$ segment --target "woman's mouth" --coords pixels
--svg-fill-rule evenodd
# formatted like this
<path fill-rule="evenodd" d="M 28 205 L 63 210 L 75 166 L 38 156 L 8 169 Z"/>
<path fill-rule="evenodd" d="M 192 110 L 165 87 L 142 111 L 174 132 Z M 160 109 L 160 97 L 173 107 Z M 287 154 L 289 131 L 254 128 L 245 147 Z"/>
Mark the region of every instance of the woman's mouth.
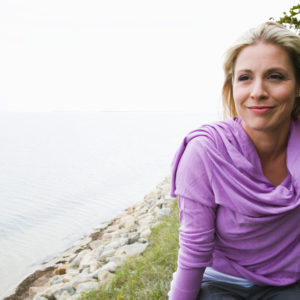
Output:
<path fill-rule="evenodd" d="M 250 109 L 253 113 L 260 114 L 266 113 L 273 109 L 275 107 L 273 106 L 251 106 L 247 108 Z"/>

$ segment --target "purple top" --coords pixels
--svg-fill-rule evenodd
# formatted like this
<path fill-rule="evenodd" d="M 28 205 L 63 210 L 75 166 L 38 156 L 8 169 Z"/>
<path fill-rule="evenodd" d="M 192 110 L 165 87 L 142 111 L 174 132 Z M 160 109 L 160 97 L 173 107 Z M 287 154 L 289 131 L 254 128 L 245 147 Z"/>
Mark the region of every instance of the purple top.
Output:
<path fill-rule="evenodd" d="M 263 174 L 260 160 L 253 144 L 241 125 L 241 120 L 235 118 L 229 121 L 218 122 L 211 125 L 205 125 L 189 134 L 182 143 L 174 159 L 171 196 L 178 197 L 180 213 L 180 248 L 178 256 L 178 268 L 171 285 L 170 299 L 175 300 L 195 299 L 200 289 L 202 276 L 206 266 L 210 266 L 216 270 L 227 274 L 247 279 L 258 285 L 272 285 L 279 286 L 291 284 L 300 279 L 300 157 L 299 153 L 300 145 L 300 120 L 291 122 L 287 154 L 287 166 L 290 173 L 279 186 L 274 187 Z"/>

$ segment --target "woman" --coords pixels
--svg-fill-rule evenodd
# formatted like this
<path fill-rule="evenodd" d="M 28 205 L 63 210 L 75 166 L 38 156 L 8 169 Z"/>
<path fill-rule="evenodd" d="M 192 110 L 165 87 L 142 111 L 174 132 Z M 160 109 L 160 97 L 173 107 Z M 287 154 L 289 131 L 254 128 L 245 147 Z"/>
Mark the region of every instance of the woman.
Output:
<path fill-rule="evenodd" d="M 180 248 L 178 256 L 178 267 L 173 279 L 169 295 L 172 300 L 198 299 L 202 300 L 257 299 L 291 300 L 300 299 L 300 216 L 300 124 L 298 120 L 300 109 L 300 37 L 276 23 L 267 22 L 247 32 L 227 53 L 225 64 L 225 80 L 223 88 L 223 99 L 226 109 L 233 118 L 229 120 L 209 125 L 205 125 L 189 134 L 184 140 L 174 160 L 172 195 L 178 197 L 180 216 Z"/>

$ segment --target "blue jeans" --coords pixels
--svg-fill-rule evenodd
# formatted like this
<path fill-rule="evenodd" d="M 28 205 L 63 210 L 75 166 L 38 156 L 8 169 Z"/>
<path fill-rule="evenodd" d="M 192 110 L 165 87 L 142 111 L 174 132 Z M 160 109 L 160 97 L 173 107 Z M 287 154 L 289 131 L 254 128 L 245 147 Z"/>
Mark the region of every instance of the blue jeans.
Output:
<path fill-rule="evenodd" d="M 247 288 L 236 285 L 213 281 L 206 281 L 202 283 L 200 292 L 198 296 L 197 300 L 300 300 L 300 282 L 297 282 L 294 284 L 286 286 L 258 286 L 254 285 L 253 287 Z"/>

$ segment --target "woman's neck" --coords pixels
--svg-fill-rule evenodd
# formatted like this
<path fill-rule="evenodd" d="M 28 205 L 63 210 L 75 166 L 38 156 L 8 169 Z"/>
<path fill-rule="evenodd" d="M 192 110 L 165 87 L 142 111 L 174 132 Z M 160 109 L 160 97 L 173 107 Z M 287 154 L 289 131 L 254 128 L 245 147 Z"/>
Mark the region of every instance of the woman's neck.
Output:
<path fill-rule="evenodd" d="M 282 155 L 282 153 L 286 152 L 288 140 L 289 133 L 290 123 L 283 124 L 281 127 L 276 130 L 261 130 L 249 129 L 242 121 L 242 126 L 254 145 L 258 154 L 261 159 L 266 160 L 270 160 L 274 159 L 278 156 Z"/>
<path fill-rule="evenodd" d="M 242 124 L 244 129 L 253 143 L 259 156 L 263 172 L 266 178 L 275 186 L 279 185 L 288 175 L 288 171 L 286 163 L 286 157 L 288 140 L 289 130 L 289 123 L 278 130 L 250 130 Z"/>

